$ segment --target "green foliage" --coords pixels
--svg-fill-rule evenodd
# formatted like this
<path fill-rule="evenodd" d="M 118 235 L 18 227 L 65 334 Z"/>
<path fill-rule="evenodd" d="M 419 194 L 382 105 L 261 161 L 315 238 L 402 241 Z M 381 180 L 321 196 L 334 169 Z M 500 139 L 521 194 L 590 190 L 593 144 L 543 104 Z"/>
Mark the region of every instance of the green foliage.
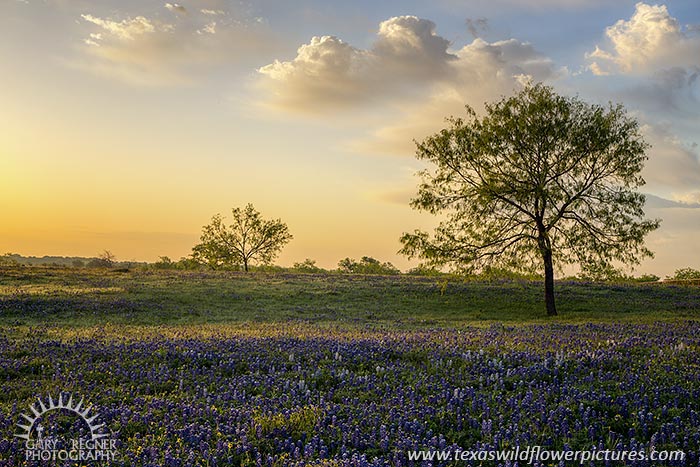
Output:
<path fill-rule="evenodd" d="M 246 272 L 252 264 L 269 265 L 277 256 L 283 247 L 293 238 L 286 225 L 280 219 L 272 220 L 264 220 L 259 212 L 255 210 L 252 204 L 248 204 L 244 209 L 236 208 L 232 209 L 232 223 L 227 226 L 219 213 L 214 216 L 210 224 L 204 226 L 200 238 L 201 242 L 193 248 L 193 258 L 198 261 L 209 266 L 213 269 L 238 269 L 241 265 Z"/>
<path fill-rule="evenodd" d="M 153 264 L 153 267 L 157 269 L 175 269 L 176 267 L 176 263 L 171 260 L 168 256 L 160 256 L 158 261 Z"/>
<path fill-rule="evenodd" d="M 339 272 L 353 274 L 365 274 L 388 275 L 399 275 L 401 271 L 388 261 L 383 263 L 376 259 L 371 257 L 363 256 L 359 262 L 348 257 L 339 261 L 338 266 Z"/>
<path fill-rule="evenodd" d="M 352 259 L 348 257 L 345 258 L 340 260 L 338 264 L 338 271 L 344 273 L 353 273 L 355 268 L 356 268 L 357 262 L 353 259 Z"/>
<path fill-rule="evenodd" d="M 291 268 L 293 272 L 317 274 L 327 272 L 321 268 L 316 265 L 316 261 L 308 258 L 306 258 L 303 262 L 299 263 L 299 262 L 294 263 L 293 267 Z"/>
<path fill-rule="evenodd" d="M 281 430 L 295 439 L 313 432 L 315 426 L 320 422 L 323 412 L 319 407 L 313 406 L 305 406 L 284 414 L 280 413 L 261 415 L 254 415 L 253 420 L 254 428 L 251 428 L 250 433 L 251 438 L 255 438 L 255 428 L 259 427 L 263 434 L 269 434 Z"/>
<path fill-rule="evenodd" d="M 186 270 L 196 270 L 202 267 L 201 263 L 195 259 L 191 256 L 187 257 L 181 257 L 176 264 L 177 269 Z"/>
<path fill-rule="evenodd" d="M 178 261 L 174 261 L 167 256 L 160 256 L 159 260 L 149 265 L 149 267 L 158 270 L 197 270 L 205 268 L 199 261 L 190 256 L 186 257 L 181 257 Z"/>
<path fill-rule="evenodd" d="M 577 263 L 588 269 L 607 272 L 613 263 L 634 264 L 653 254 L 644 246 L 644 237 L 659 226 L 659 221 L 644 219 L 644 196 L 635 191 L 645 183 L 640 174 L 646 160 L 646 148 L 637 121 L 629 116 L 621 105 L 604 107 L 557 95 L 552 88 L 539 84 L 527 87 L 515 96 L 486 105 L 483 118 L 467 105 L 467 119 L 451 118 L 449 127 L 417 144 L 417 158 L 431 162 L 434 168 L 421 171 L 422 180 L 417 197 L 410 202 L 414 208 L 445 217 L 432 236 L 425 232 L 403 233 L 401 252 L 409 257 L 420 257 L 433 266 L 450 266 L 453 270 L 471 273 L 489 266 L 525 273 L 535 272 L 544 266 L 548 313 L 554 314 L 553 273 L 555 267 Z"/>
<path fill-rule="evenodd" d="M 603 282 L 620 282 L 629 279 L 620 269 L 608 264 L 593 263 L 591 264 L 585 264 L 581 266 L 581 270 L 577 277 L 581 280 Z"/>
<path fill-rule="evenodd" d="M 595 282 L 622 283 L 648 283 L 659 282 L 660 277 L 653 274 L 646 274 L 636 277 L 632 275 L 625 274 L 621 269 L 610 266 L 608 267 L 593 267 L 583 268 L 576 276 L 565 279 L 566 280 L 588 281 Z"/>
<path fill-rule="evenodd" d="M 413 268 L 409 269 L 406 273 L 407 275 L 418 276 L 439 276 L 443 274 L 439 269 L 424 264 L 420 264 Z"/>
<path fill-rule="evenodd" d="M 674 276 L 669 279 L 676 280 L 696 280 L 700 279 L 700 271 L 689 267 L 685 267 L 687 268 L 682 268 L 675 271 Z"/>
<path fill-rule="evenodd" d="M 660 277 L 656 275 L 652 274 L 645 274 L 638 277 L 634 277 L 632 280 L 636 282 L 643 283 L 658 282 L 660 279 Z"/>
<path fill-rule="evenodd" d="M 60 268 L 68 267 L 77 268 L 82 268 L 92 261 L 91 267 L 106 267 L 104 263 L 93 257 L 75 257 L 53 256 L 46 255 L 41 257 L 31 256 L 25 256 L 14 253 L 8 253 L 0 258 L 0 263 L 4 260 L 9 261 L 4 264 L 12 265 L 15 264 L 19 266 L 46 267 L 46 266 Z M 128 266 L 144 266 L 148 263 L 130 261 Z M 126 263 L 115 262 L 113 266 L 121 265 L 126 266 Z"/>

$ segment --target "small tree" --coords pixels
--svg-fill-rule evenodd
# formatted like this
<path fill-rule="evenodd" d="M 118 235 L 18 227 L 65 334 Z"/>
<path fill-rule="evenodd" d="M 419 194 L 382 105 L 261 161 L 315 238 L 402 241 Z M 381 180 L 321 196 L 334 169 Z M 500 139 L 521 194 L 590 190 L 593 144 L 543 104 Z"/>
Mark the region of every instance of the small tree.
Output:
<path fill-rule="evenodd" d="M 173 269 L 176 267 L 176 263 L 171 260 L 168 256 L 159 256 L 159 260 L 154 263 L 153 264 L 154 268 L 159 269 Z"/>
<path fill-rule="evenodd" d="M 585 269 L 602 270 L 617 262 L 635 264 L 652 253 L 643 245 L 644 237 L 659 226 L 659 221 L 643 219 L 644 196 L 634 191 L 645 182 L 640 176 L 648 146 L 642 139 L 637 121 L 629 117 L 621 106 L 604 107 L 557 95 L 551 88 L 539 84 L 527 87 L 516 95 L 485 106 L 485 116 L 479 118 L 473 108 L 467 107 L 468 119 L 454 118 L 448 120 L 451 126 L 417 144 L 417 158 L 432 162 L 436 168 L 422 172 L 423 181 L 411 206 L 436 214 L 447 214 L 432 238 L 425 232 L 406 233 L 401 237 L 403 254 L 425 258 L 432 265 L 450 264 L 459 269 L 474 270 L 489 265 L 533 273 L 539 264 L 544 270 L 546 311 L 548 315 L 556 315 L 554 288 L 554 265 L 578 263 Z"/>
<path fill-rule="evenodd" d="M 186 257 L 181 257 L 175 264 L 176 269 L 190 270 L 194 270 L 198 269 L 202 267 L 201 262 L 196 260 L 193 256 L 188 256 Z"/>
<path fill-rule="evenodd" d="M 88 267 L 97 268 L 111 268 L 115 265 L 116 261 L 116 257 L 110 250 L 105 250 L 95 258 L 91 259 L 87 264 Z"/>
<path fill-rule="evenodd" d="M 299 262 L 294 263 L 292 269 L 296 272 L 314 274 L 326 272 L 323 269 L 316 265 L 316 261 L 309 258 L 306 258 L 303 262 L 299 263 Z"/>
<path fill-rule="evenodd" d="M 0 267 L 15 267 L 19 266 L 19 262 L 14 258 L 12 253 L 7 253 L 4 255 L 0 256 Z"/>
<path fill-rule="evenodd" d="M 244 209 L 236 208 L 232 209 L 232 223 L 227 226 L 219 213 L 213 216 L 211 223 L 203 227 L 200 243 L 193 248 L 193 257 L 213 268 L 242 266 L 247 273 L 252 263 L 270 264 L 279 253 L 284 245 L 293 238 L 286 225 L 280 219 L 272 220 L 264 220 L 252 204 L 248 204 Z"/>

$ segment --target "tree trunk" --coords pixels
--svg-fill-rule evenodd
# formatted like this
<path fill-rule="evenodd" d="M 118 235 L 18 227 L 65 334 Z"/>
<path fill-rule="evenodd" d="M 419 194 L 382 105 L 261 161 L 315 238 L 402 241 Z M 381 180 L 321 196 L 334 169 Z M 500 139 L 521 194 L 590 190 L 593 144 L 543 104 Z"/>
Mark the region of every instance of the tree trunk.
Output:
<path fill-rule="evenodd" d="M 543 256 L 545 269 L 545 303 L 548 316 L 556 316 L 557 314 L 555 303 L 554 288 L 554 270 L 553 266 L 552 253 L 551 249 L 546 249 L 542 252 Z"/>
<path fill-rule="evenodd" d="M 246 258 L 243 258 L 244 264 L 244 271 L 247 272 L 249 271 L 248 266 L 248 262 Z"/>

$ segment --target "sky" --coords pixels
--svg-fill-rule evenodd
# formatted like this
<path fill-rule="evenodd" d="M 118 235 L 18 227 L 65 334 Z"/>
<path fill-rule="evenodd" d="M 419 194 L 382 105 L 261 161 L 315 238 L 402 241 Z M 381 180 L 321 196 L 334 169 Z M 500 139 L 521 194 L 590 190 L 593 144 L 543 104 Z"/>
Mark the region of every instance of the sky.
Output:
<path fill-rule="evenodd" d="M 176 259 L 189 254 L 202 228 L 214 215 L 251 202 L 265 217 L 283 219 L 294 236 L 276 263 L 286 266 L 310 257 L 323 267 L 335 267 L 340 258 L 371 256 L 406 269 L 418 263 L 397 255 L 402 232 L 432 228 L 437 220 L 407 205 L 418 185 L 414 143 L 444 127 L 444 117 L 463 114 L 465 104 L 481 110 L 484 103 L 514 93 L 527 81 L 544 82 L 560 92 L 594 103 L 620 102 L 641 122 L 645 138 L 652 146 L 644 173 L 648 217 L 662 219 L 662 227 L 648 237 L 647 245 L 657 254 L 634 271 L 665 276 L 682 267 L 700 268 L 700 135 L 700 10 L 696 0 L 669 0 L 664 3 L 594 0 L 283 1 L 183 0 L 179 3 L 145 0 L 0 0 L 0 226 L 0 251 L 32 255 L 95 256 L 107 248 L 121 260 L 153 261 L 164 255 Z"/>

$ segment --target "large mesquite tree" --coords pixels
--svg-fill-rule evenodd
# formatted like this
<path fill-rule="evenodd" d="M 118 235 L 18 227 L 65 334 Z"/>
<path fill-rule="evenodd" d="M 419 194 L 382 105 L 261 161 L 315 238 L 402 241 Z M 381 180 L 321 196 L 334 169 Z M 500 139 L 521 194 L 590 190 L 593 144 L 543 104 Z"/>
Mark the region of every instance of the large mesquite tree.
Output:
<path fill-rule="evenodd" d="M 590 105 L 578 99 L 557 95 L 552 88 L 540 84 L 526 87 L 516 95 L 485 106 L 484 116 L 467 107 L 467 119 L 449 118 L 449 127 L 417 144 L 417 158 L 431 162 L 434 167 L 421 172 L 422 182 L 411 206 L 443 217 L 433 236 L 419 231 L 402 235 L 402 252 L 410 257 L 421 257 L 433 265 L 453 265 L 456 269 L 477 270 L 488 264 L 523 271 L 543 270 L 545 281 L 545 302 L 548 315 L 556 315 L 554 288 L 554 270 L 558 265 L 578 263 L 585 269 L 611 268 L 614 263 L 638 264 L 641 258 L 653 255 L 644 245 L 644 237 L 659 226 L 659 221 L 644 219 L 644 196 L 635 190 L 645 183 L 640 174 L 646 159 L 647 145 L 642 138 L 637 121 L 627 115 L 623 107 Z"/>

